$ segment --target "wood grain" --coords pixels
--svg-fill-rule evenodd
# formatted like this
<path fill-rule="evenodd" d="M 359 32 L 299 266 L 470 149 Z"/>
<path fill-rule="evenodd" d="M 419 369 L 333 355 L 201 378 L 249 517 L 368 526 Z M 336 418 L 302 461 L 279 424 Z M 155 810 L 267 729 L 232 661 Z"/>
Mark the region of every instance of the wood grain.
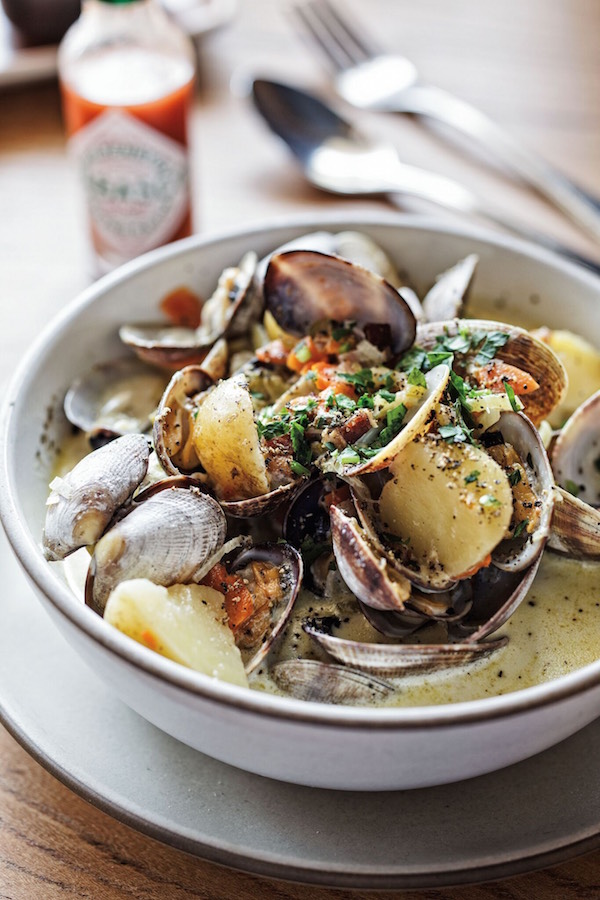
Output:
<path fill-rule="evenodd" d="M 600 195 L 600 123 L 598 49 L 600 6 L 596 0 L 453 0 L 402 0 L 347 0 L 346 6 L 362 19 L 382 46 L 410 54 L 425 77 L 471 100 L 583 185 Z M 114 900 L 121 897 L 218 900 L 272 898 L 283 900 L 349 900 L 358 894 L 264 880 L 209 864 L 162 845 L 111 819 L 72 793 L 31 759 L 6 731 L 0 729 L 0 898 L 46 900 L 66 897 Z M 230 75 L 240 66 L 326 89 L 325 71 L 293 28 L 284 0 L 241 0 L 235 23 L 206 40 L 201 49 L 201 77 L 193 120 L 194 190 L 197 229 L 212 232 L 298 211 L 386 209 L 384 201 L 341 201 L 307 188 L 283 146 L 273 139 L 244 99 L 229 92 Z M 4 321 L 0 336 L 0 377 L 7 379 L 25 348 L 43 325 L 89 281 L 85 227 L 75 174 L 65 151 L 56 84 L 51 83 L 0 94 L 0 262 Z M 458 177 L 526 222 L 547 230 L 585 252 L 596 252 L 590 243 L 539 198 L 484 166 L 462 147 L 452 147 L 408 118 L 363 116 L 362 125 L 395 141 L 406 159 Z M 399 893 L 361 892 L 363 900 L 382 900 L 391 896 L 423 900 L 592 900 L 600 898 L 600 851 L 547 870 L 481 886 Z"/>

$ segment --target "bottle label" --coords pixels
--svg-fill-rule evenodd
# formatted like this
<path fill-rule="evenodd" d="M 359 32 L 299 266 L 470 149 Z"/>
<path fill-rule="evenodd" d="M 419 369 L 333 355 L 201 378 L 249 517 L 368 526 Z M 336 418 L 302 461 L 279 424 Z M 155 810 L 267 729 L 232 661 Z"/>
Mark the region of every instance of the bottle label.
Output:
<path fill-rule="evenodd" d="M 130 258 L 169 241 L 177 232 L 188 210 L 189 202 L 189 175 L 186 148 L 124 111 L 109 109 L 99 115 L 70 139 L 70 148 L 78 161 L 82 177 L 90 221 L 97 243 L 118 252 L 123 258 Z"/>

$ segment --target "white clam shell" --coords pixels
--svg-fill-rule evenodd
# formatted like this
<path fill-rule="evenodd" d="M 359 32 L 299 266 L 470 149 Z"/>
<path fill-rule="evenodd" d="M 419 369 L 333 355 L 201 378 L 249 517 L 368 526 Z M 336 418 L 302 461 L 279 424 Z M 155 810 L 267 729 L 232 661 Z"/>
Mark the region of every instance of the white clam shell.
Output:
<path fill-rule="evenodd" d="M 48 560 L 60 560 L 81 547 L 94 544 L 104 532 L 117 510 L 125 503 L 142 481 L 148 469 L 149 447 L 147 439 L 141 434 L 130 434 L 120 437 L 87 455 L 66 475 L 51 482 L 52 491 L 48 499 L 43 539 L 44 554 Z"/>

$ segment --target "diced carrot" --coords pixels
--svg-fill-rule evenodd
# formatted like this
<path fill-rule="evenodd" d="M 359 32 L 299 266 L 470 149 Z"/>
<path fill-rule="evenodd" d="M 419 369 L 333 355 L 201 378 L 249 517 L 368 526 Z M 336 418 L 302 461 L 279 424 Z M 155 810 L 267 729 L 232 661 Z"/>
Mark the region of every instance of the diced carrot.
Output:
<path fill-rule="evenodd" d="M 457 580 L 461 580 L 472 577 L 474 575 L 481 569 L 486 567 L 490 565 L 492 560 L 491 554 L 489 554 L 485 557 L 478 563 L 460 575 L 456 576 Z"/>
<path fill-rule="evenodd" d="M 158 643 L 157 639 L 153 632 L 149 629 L 145 629 L 141 634 L 142 641 L 144 642 L 147 647 L 153 650 L 156 650 Z"/>
<path fill-rule="evenodd" d="M 484 366 L 474 370 L 473 377 L 481 388 L 488 388 L 495 392 L 504 392 L 505 388 L 504 381 L 508 382 L 516 395 L 521 395 L 535 391 L 539 388 L 539 384 L 530 374 L 511 364 L 495 359 Z"/>
<path fill-rule="evenodd" d="M 287 365 L 289 353 L 281 339 L 276 339 L 261 347 L 256 350 L 256 357 L 260 362 L 283 366 Z"/>
<path fill-rule="evenodd" d="M 224 594 L 224 600 L 225 610 L 227 614 L 229 627 L 235 632 L 254 612 L 254 603 L 252 595 L 240 577 L 228 574 L 224 564 L 216 563 L 201 582 Z"/>
<path fill-rule="evenodd" d="M 201 320 L 201 315 L 202 303 L 201 299 L 188 288 L 183 286 L 174 290 L 163 298 L 160 304 L 161 310 L 174 325 L 193 328 L 197 328 Z"/>

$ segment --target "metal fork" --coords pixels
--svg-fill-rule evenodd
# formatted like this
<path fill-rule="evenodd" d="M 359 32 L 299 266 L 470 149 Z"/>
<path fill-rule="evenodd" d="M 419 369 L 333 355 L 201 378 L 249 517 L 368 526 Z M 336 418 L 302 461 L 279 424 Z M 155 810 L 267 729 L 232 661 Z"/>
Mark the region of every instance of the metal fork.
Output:
<path fill-rule="evenodd" d="M 335 71 L 335 85 L 339 94 L 353 106 L 381 111 L 411 113 L 437 120 L 470 138 L 555 205 L 576 224 L 600 242 L 600 201 L 583 190 L 533 152 L 522 146 L 505 130 L 472 105 L 442 89 L 419 80 L 417 69 L 411 61 L 402 56 L 383 53 L 363 35 L 363 29 L 349 20 L 345 14 L 343 18 L 329 0 L 309 0 L 292 8 L 311 37 Z"/>

